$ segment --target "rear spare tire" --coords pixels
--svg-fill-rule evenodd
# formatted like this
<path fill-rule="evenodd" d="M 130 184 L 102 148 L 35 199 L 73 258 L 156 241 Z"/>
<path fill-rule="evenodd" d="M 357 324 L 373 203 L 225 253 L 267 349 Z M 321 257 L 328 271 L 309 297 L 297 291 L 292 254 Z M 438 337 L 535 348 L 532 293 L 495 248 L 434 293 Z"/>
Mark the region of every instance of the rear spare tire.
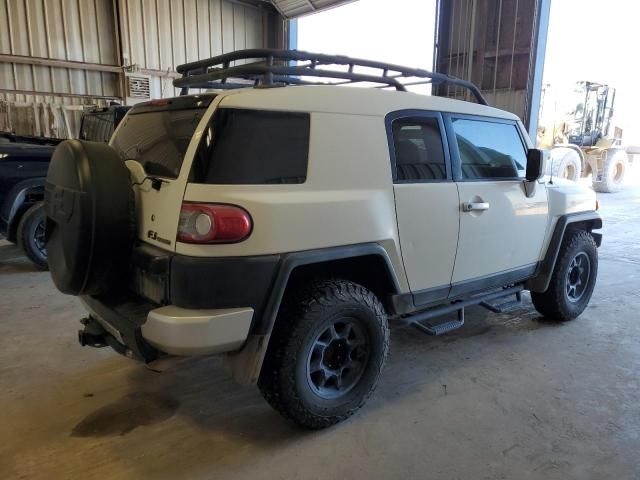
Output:
<path fill-rule="evenodd" d="M 135 226 L 133 193 L 130 183 L 128 170 L 115 150 L 103 143 L 76 140 L 64 141 L 55 149 L 48 171 L 45 195 L 45 207 L 47 218 L 46 232 L 49 266 L 54 283 L 61 292 L 73 295 L 92 295 L 104 293 L 122 282 L 117 279 L 126 271 L 133 242 Z"/>

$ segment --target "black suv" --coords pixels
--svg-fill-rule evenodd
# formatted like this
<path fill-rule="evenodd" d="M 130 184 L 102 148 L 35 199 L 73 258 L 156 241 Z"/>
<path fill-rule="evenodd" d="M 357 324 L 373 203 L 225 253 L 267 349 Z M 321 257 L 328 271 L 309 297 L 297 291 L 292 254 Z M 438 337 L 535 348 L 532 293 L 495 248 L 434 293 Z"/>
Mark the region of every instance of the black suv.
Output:
<path fill-rule="evenodd" d="M 41 269 L 47 269 L 47 254 L 45 244 L 45 216 L 43 206 L 45 179 L 53 151 L 61 139 L 20 136 L 12 134 L 1 134 L 0 139 L 0 233 L 10 241 L 19 245 L 30 260 Z M 95 109 L 83 114 L 80 129 L 80 139 L 107 143 L 115 129 L 130 107 L 117 105 Z"/>

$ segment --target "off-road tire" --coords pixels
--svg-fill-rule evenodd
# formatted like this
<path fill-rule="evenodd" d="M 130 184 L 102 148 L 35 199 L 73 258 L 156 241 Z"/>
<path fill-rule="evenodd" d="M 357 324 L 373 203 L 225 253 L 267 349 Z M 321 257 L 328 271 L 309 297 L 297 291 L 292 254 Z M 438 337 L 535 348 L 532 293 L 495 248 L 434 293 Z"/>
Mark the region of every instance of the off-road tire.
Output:
<path fill-rule="evenodd" d="M 619 149 L 617 150 L 610 150 L 604 153 L 606 156 L 603 163 L 603 172 L 601 181 L 597 181 L 597 176 L 594 171 L 592 184 L 593 188 L 596 192 L 607 193 L 613 193 L 621 190 L 628 168 L 628 158 L 624 150 Z"/>
<path fill-rule="evenodd" d="M 38 202 L 29 208 L 22 216 L 18 225 L 17 232 L 17 243 L 21 248 L 26 256 L 30 260 L 41 270 L 47 270 L 48 266 L 46 250 L 42 251 L 37 247 L 39 241 L 37 237 L 39 228 L 44 228 L 44 224 L 46 220 L 46 216 L 43 202 Z"/>
<path fill-rule="evenodd" d="M 559 321 L 567 321 L 572 320 L 579 316 L 587 306 L 593 292 L 597 276 L 598 262 L 597 245 L 588 231 L 572 231 L 566 235 L 561 246 L 548 289 L 542 293 L 531 292 L 533 304 L 537 311 L 547 319 Z M 574 259 L 580 254 L 587 255 L 589 262 L 589 275 L 584 289 L 579 299 L 571 301 L 567 292 L 567 284 L 569 280 L 570 268 Z"/>
<path fill-rule="evenodd" d="M 335 424 L 349 417 L 362 406 L 374 390 L 387 357 L 389 346 L 389 330 L 385 310 L 379 299 L 372 292 L 360 285 L 348 281 L 336 279 L 313 282 L 286 296 L 274 327 L 258 384 L 264 397 L 272 407 L 285 417 L 306 428 L 321 429 Z M 363 367 L 361 375 L 351 389 L 337 398 L 323 398 L 315 392 L 308 376 L 308 362 L 317 337 L 328 325 L 345 316 L 356 319 L 368 341 L 368 355 Z"/>

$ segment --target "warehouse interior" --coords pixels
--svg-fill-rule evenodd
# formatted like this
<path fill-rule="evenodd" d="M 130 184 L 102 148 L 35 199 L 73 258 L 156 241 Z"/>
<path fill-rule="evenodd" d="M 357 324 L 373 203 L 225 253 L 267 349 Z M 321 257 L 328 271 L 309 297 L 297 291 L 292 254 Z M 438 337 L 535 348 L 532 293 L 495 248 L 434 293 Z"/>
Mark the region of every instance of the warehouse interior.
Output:
<path fill-rule="evenodd" d="M 1 148 L 17 142 L 32 142 L 47 159 L 64 139 L 84 139 L 87 117 L 110 108 L 165 101 L 182 93 L 173 83 L 185 75 L 178 66 L 244 49 L 298 49 L 306 19 L 327 18 L 366 3 L 384 18 L 386 9 L 411 17 L 410 0 L 6 0 L 0 3 L 0 216 L 8 226 L 0 241 L 0 352 L 0 478 L 54 478 L 117 479 L 152 478 L 309 479 L 470 478 L 568 479 L 635 478 L 639 477 L 640 419 L 637 410 L 640 327 L 636 320 L 640 297 L 635 286 L 640 279 L 640 215 L 636 206 L 640 200 L 640 147 L 629 146 L 635 126 L 616 124 L 615 110 L 631 111 L 629 96 L 619 95 L 615 108 L 615 78 L 572 78 L 606 84 L 597 91 L 603 100 L 600 136 L 624 163 L 624 180 L 609 194 L 596 187 L 597 155 L 608 158 L 593 146 L 568 148 L 583 166 L 573 179 L 566 146 L 554 136 L 572 138 L 561 118 L 551 127 L 541 111 L 550 97 L 544 62 L 564 56 L 567 47 L 553 42 L 560 20 L 554 16 L 557 0 L 432 0 L 431 41 L 408 46 L 388 38 L 390 54 L 377 60 L 393 63 L 393 52 L 428 50 L 432 65 L 411 65 L 474 83 L 490 106 L 516 114 L 535 148 L 565 148 L 548 154 L 546 174 L 560 176 L 595 194 L 603 221 L 597 282 L 588 308 L 572 322 L 551 322 L 535 310 L 528 292 L 514 309 L 493 313 L 478 305 L 467 308 L 464 328 L 431 338 L 406 325 L 391 326 L 391 351 L 377 388 L 365 406 L 349 419 L 326 430 L 306 430 L 281 417 L 264 402 L 257 388 L 235 384 L 222 355 L 187 357 L 150 369 L 108 348 L 83 348 L 78 341 L 79 321 L 88 315 L 78 299 L 57 290 L 50 273 L 38 267 L 20 245 L 19 223 L 9 227 L 8 217 L 24 211 L 10 202 L 43 200 L 46 173 L 36 188 L 28 163 L 13 164 Z M 434 82 L 411 91 L 473 103 L 473 91 L 459 85 Z M 312 44 L 333 46 L 332 35 L 346 42 L 361 35 L 356 23 L 346 30 L 320 32 Z M 639 12 L 635 6 L 615 0 L 629 17 Z M 584 139 L 587 99 L 583 110 L 571 114 L 580 119 Z M 540 144 L 544 129 L 553 133 L 549 147 Z M 33 182 L 17 191 L 16 180 Z M 256 279 L 246 279 L 247 290 Z"/>

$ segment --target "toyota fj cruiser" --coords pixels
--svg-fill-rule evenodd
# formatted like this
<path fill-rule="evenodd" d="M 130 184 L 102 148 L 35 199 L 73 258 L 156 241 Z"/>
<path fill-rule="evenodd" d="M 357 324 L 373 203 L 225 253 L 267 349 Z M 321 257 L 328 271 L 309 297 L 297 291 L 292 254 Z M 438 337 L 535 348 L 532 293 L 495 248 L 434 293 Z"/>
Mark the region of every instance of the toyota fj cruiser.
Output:
<path fill-rule="evenodd" d="M 224 353 L 233 378 L 244 384 L 256 383 L 269 403 L 285 416 L 306 427 L 321 428 L 337 423 L 361 407 L 376 385 L 389 348 L 389 322 L 406 323 L 435 336 L 463 326 L 465 307 L 478 304 L 499 312 L 529 289 L 536 310 L 557 322 L 574 319 L 586 309 L 596 281 L 601 221 L 594 192 L 567 181 L 544 182 L 542 153 L 534 149 L 521 123 L 514 114 L 490 108 L 474 85 L 445 75 L 381 63 L 294 51 L 252 50 L 236 52 L 181 66 L 175 86 L 183 88 L 182 96 L 138 104 L 129 111 L 108 145 L 76 140 L 61 143 L 54 153 L 46 184 L 47 234 L 51 275 L 59 291 L 80 297 L 89 313 L 79 334 L 81 345 L 106 346 L 151 365 L 171 357 Z M 405 92 L 406 81 L 421 81 L 468 89 L 478 103 Z M 384 88 L 347 88 L 326 83 L 367 83 Z M 189 88 L 209 89 L 209 93 L 189 94 Z"/>

